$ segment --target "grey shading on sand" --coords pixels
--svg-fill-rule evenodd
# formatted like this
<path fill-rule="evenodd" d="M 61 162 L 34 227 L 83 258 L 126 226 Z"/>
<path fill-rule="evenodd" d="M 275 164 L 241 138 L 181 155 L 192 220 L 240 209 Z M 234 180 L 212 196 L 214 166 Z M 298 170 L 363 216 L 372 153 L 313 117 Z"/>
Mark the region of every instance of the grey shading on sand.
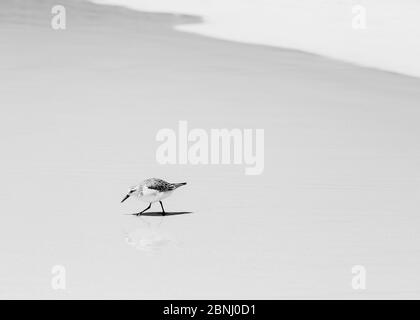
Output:
<path fill-rule="evenodd" d="M 173 24 L 193 22 L 196 18 L 163 14 L 143 14 L 116 7 L 103 7 L 80 1 L 60 1 L 68 10 L 68 28 L 62 33 L 50 28 L 51 8 L 56 1 L 21 1 L 1 0 L 0 5 L 0 139 L 2 147 L 0 197 L 0 298 L 23 298 L 210 299 L 341 298 L 419 298 L 420 182 L 420 79 L 367 69 L 296 51 L 234 43 L 173 31 Z M 162 128 L 176 128 L 178 121 L 186 119 L 194 128 L 265 128 L 265 167 L 263 175 L 245 177 L 242 166 L 163 166 L 156 163 L 156 132 Z M 133 201 L 121 207 L 120 196 L 127 186 L 150 176 L 164 177 L 171 181 L 187 181 L 193 187 L 182 189 L 167 201 L 168 212 L 190 211 L 194 213 L 164 217 L 164 232 L 148 229 L 135 217 L 124 214 L 138 211 L 138 203 Z M 59 292 L 51 289 L 51 268 L 55 265 L 65 265 L 68 289 Z M 353 265 L 364 265 L 367 269 L 367 291 L 354 291 L 351 286 Z M 153 250 L 159 247 L 158 254 L 144 254 L 136 245 Z"/>
<path fill-rule="evenodd" d="M 162 217 L 158 222 L 154 221 L 156 219 L 148 220 L 144 217 L 137 218 L 140 223 L 137 222 L 127 225 L 130 231 L 124 231 L 126 244 L 137 250 L 148 253 L 160 253 L 163 249 L 172 250 L 180 245 L 179 241 L 173 236 L 165 228 L 164 218 Z"/>

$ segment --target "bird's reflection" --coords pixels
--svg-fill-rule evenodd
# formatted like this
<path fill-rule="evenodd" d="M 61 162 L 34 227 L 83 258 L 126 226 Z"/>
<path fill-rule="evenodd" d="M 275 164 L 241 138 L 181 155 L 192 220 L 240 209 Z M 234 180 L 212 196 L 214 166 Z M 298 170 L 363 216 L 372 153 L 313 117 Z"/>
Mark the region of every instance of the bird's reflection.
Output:
<path fill-rule="evenodd" d="M 165 217 L 157 217 L 153 218 L 140 216 L 141 217 L 136 217 L 137 222 L 136 227 L 130 231 L 124 231 L 125 237 L 125 242 L 130 246 L 140 251 L 147 252 L 159 252 L 169 247 L 178 247 L 179 243 L 170 233 L 166 231 L 164 227 L 165 223 L 164 224 Z"/>

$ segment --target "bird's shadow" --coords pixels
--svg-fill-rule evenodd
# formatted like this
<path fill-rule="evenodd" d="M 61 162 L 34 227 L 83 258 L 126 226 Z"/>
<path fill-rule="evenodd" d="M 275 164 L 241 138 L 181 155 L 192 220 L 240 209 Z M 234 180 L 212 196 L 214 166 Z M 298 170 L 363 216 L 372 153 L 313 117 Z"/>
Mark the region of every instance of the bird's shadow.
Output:
<path fill-rule="evenodd" d="M 191 214 L 194 212 L 185 211 L 181 211 L 179 212 L 166 212 L 166 214 L 164 215 L 162 215 L 162 212 L 145 212 L 138 216 L 169 216 L 178 215 Z M 132 215 L 137 216 L 136 212 L 130 215 Z"/>

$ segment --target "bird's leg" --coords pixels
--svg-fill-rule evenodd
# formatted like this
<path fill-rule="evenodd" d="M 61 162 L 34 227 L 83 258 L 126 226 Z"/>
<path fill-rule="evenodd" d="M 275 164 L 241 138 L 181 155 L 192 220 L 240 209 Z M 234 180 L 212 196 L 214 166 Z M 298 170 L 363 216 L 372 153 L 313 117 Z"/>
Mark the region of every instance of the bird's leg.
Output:
<path fill-rule="evenodd" d="M 151 203 L 149 203 L 149 206 L 147 208 L 140 212 L 135 215 L 139 216 L 140 215 L 149 209 L 150 209 L 151 205 Z"/>
<path fill-rule="evenodd" d="M 166 215 L 166 213 L 163 206 L 162 201 L 159 201 L 162 209 L 162 215 Z"/>

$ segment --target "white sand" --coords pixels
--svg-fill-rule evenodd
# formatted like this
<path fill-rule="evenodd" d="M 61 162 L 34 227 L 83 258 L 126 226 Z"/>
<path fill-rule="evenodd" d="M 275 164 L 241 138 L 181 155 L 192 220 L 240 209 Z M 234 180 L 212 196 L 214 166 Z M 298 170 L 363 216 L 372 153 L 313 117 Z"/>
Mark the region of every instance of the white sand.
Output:
<path fill-rule="evenodd" d="M 374 68 L 420 77 L 420 21 L 419 17 L 420 5 L 418 0 L 307 0 L 142 0 L 86 0 L 97 3 L 124 6 L 135 10 L 151 12 L 167 12 L 202 16 L 203 21 L 195 24 L 179 25 L 175 29 L 233 41 L 295 49 L 318 54 L 336 59 Z"/>
<path fill-rule="evenodd" d="M 419 211 L 420 128 L 420 80 L 357 67 L 298 52 L 219 41 L 172 31 L 171 24 L 190 22 L 192 18 L 137 13 L 122 9 L 62 1 L 68 8 L 68 28 L 64 33 L 49 29 L 50 0 L 36 5 L 7 0 L 0 2 L 0 106 L 1 155 L 0 213 L 0 298 L 416 298 L 420 298 Z M 155 132 L 164 127 L 176 128 L 179 120 L 188 120 L 191 126 L 201 128 L 265 128 L 265 172 L 259 176 L 246 176 L 242 166 L 161 166 L 155 162 Z M 168 211 L 194 211 L 185 215 L 136 217 L 124 215 L 146 207 L 142 202 L 119 203 L 130 185 L 154 175 L 174 182 L 187 181 L 165 204 Z M 351 267 L 359 263 L 368 269 L 367 291 L 357 292 L 351 289 Z M 52 265 L 64 265 L 67 272 L 67 291 L 53 291 L 50 286 Z"/>

